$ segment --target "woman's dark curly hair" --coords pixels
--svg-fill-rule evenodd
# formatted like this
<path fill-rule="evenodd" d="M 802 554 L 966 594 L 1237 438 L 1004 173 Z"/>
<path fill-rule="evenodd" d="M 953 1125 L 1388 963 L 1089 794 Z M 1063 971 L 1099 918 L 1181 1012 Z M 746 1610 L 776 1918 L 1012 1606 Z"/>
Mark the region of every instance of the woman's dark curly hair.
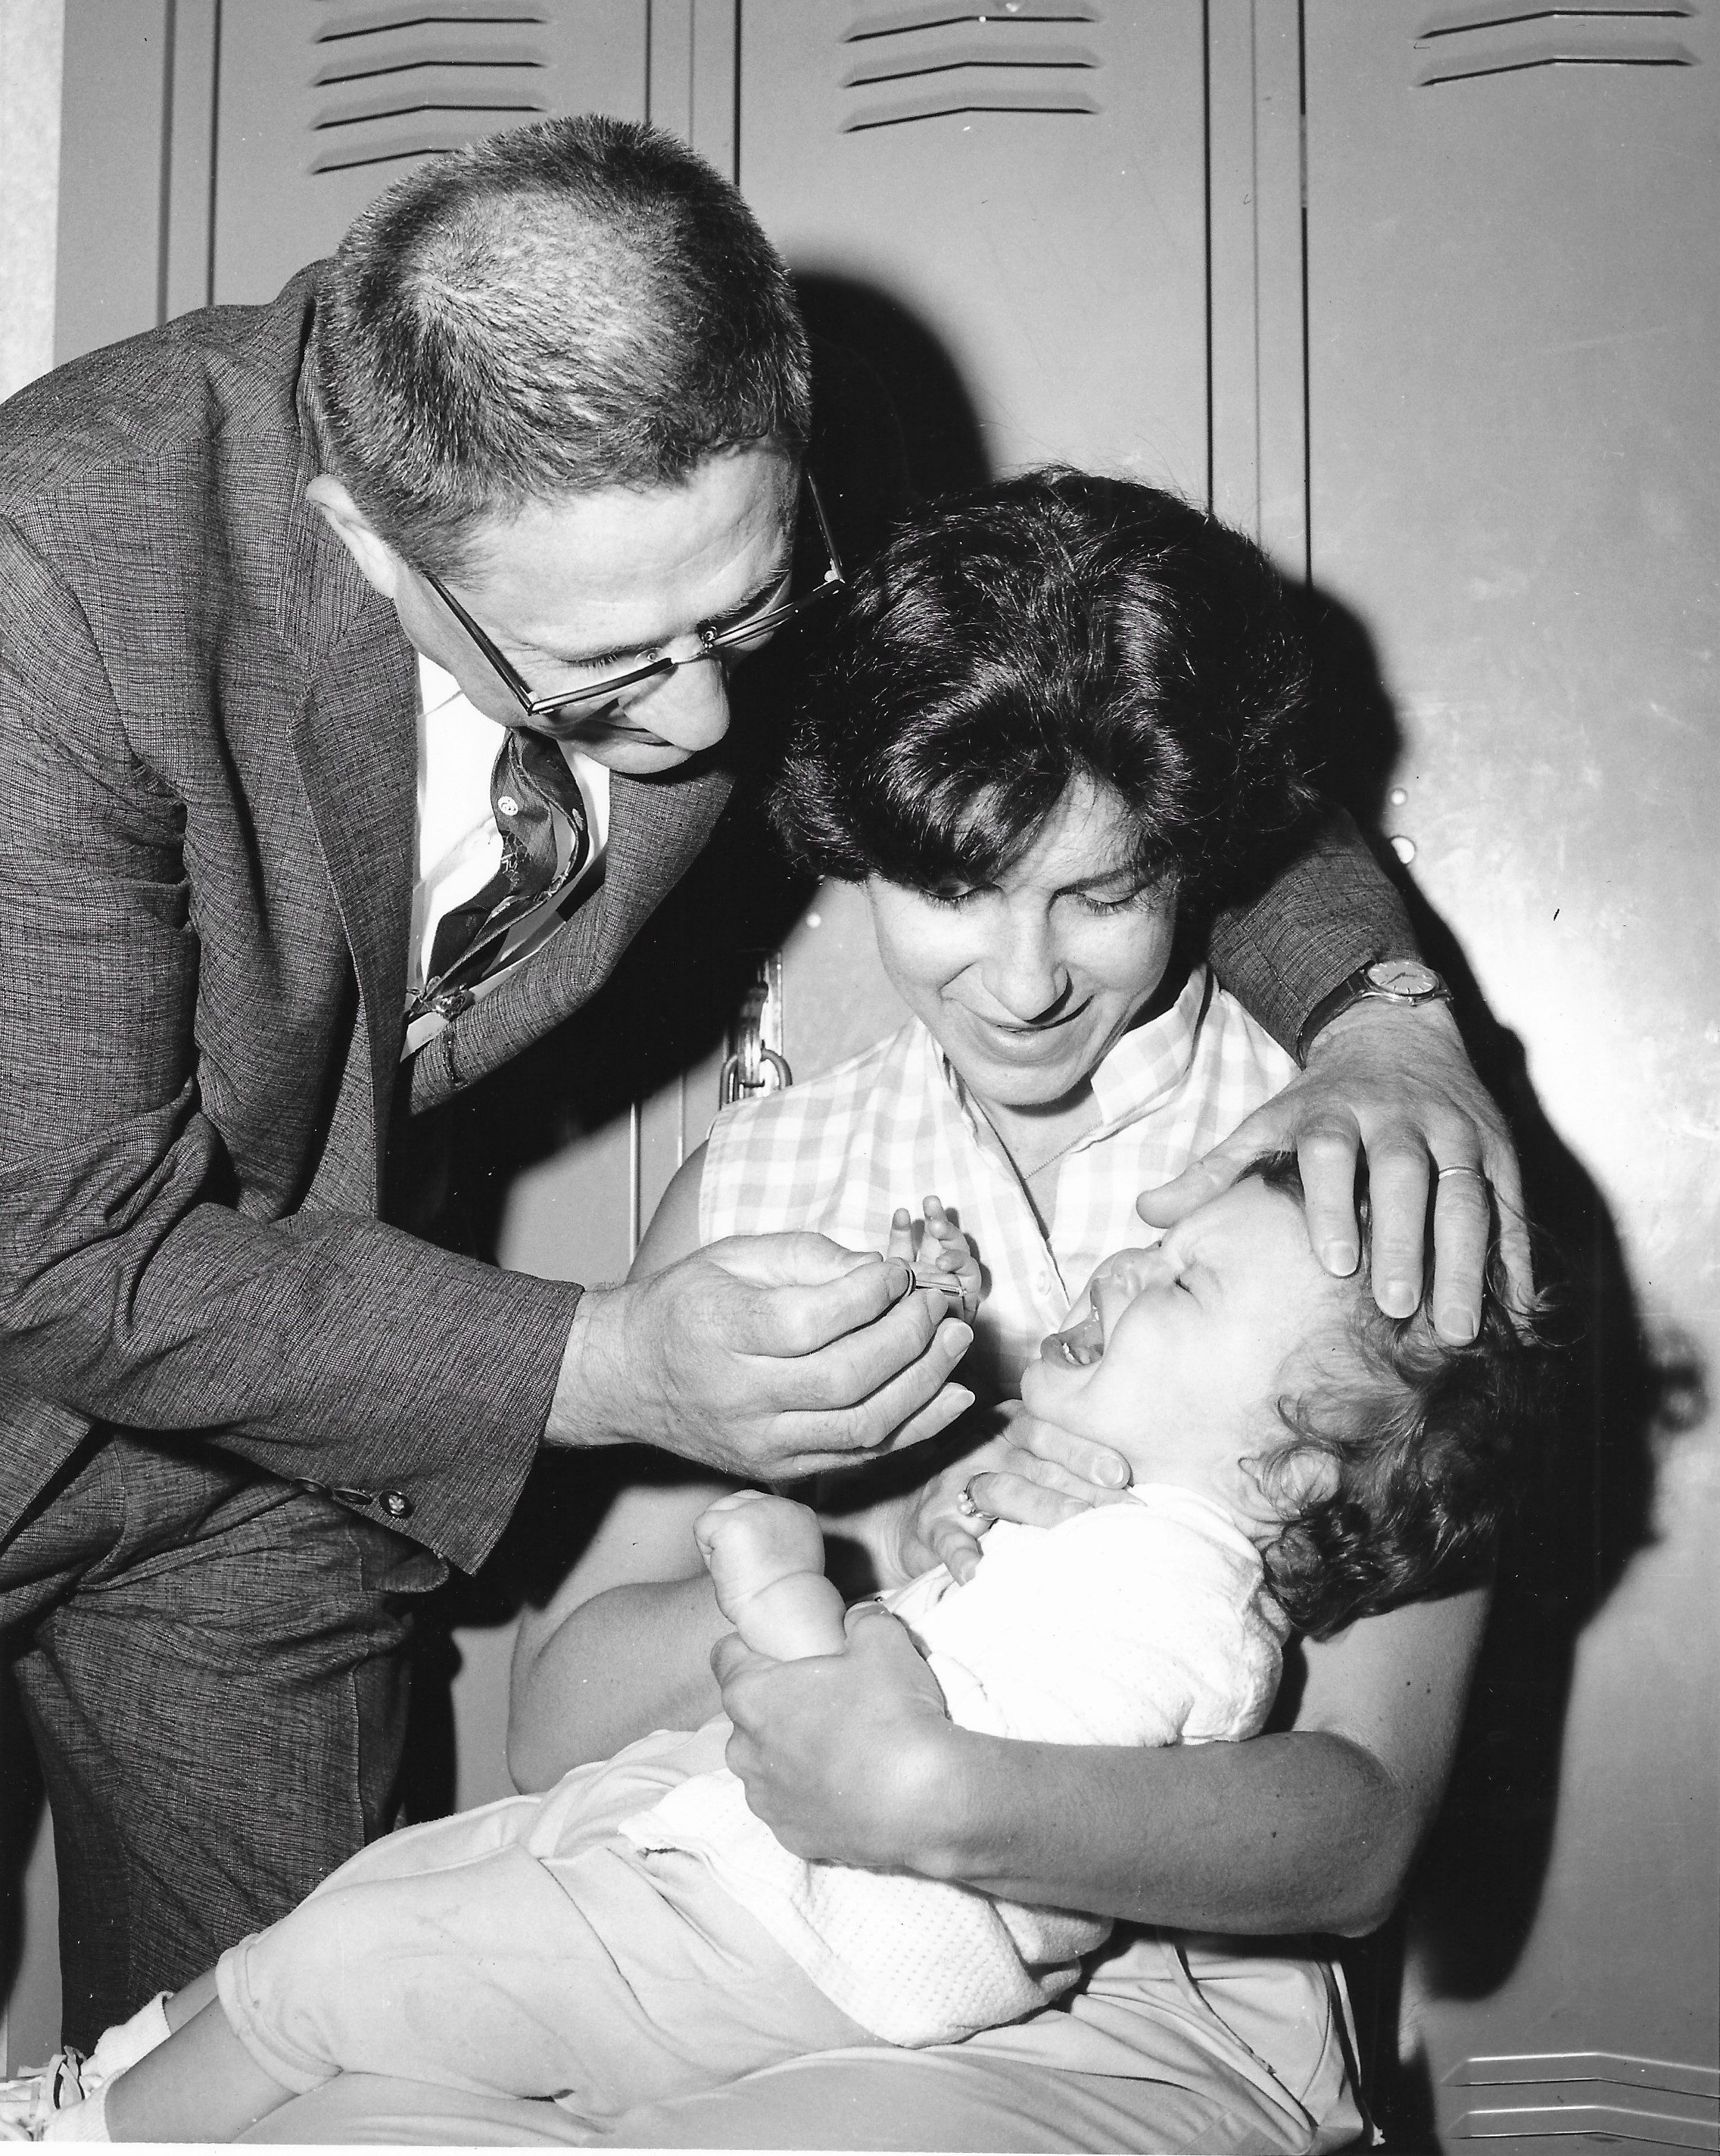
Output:
<path fill-rule="evenodd" d="M 1263 1486 L 1311 1459 L 1331 1463 L 1326 1491 L 1298 1506 L 1265 1556 L 1269 1584 L 1294 1627 L 1318 1639 L 1411 1599 L 1453 1590 L 1486 1577 L 1497 1534 L 1517 1494 L 1531 1433 L 1548 1413 L 1555 1357 L 1526 1313 L 1512 1317 L 1497 1238 L 1489 1251 L 1479 1334 L 1463 1345 L 1440 1339 L 1430 1321 L 1430 1285 L 1415 1315 L 1395 1320 L 1379 1310 L 1368 1286 L 1371 1219 L 1364 1191 L 1358 1204 L 1363 1253 L 1350 1323 L 1348 1373 L 1280 1399 L 1277 1410 L 1291 1436 L 1255 1462 Z M 1247 1173 L 1300 1201 L 1303 1188 L 1294 1155 L 1276 1153 L 1253 1164 Z"/>
<path fill-rule="evenodd" d="M 1204 513 L 1156 489 L 1055 468 L 1017 477 L 925 509 L 905 522 L 863 572 L 804 685 L 791 752 L 772 807 L 779 831 L 804 865 L 845 881 L 876 876 L 927 890 L 952 878 L 985 881 L 1024 850 L 1076 777 L 1085 775 L 1117 791 L 1128 808 L 1142 886 L 1173 880 L 1186 911 L 1202 911 L 1264 868 L 1266 841 L 1292 825 L 1311 803 L 1299 740 L 1309 669 L 1276 575 L 1256 547 Z"/>

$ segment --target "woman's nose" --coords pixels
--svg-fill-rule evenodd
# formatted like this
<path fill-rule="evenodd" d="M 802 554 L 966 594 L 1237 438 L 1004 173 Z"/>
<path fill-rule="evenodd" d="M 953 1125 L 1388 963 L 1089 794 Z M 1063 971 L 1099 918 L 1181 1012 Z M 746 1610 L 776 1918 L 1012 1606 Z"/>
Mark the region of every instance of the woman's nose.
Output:
<path fill-rule="evenodd" d="M 998 932 L 981 966 L 982 979 L 988 993 L 1017 1024 L 1028 1024 L 1050 1015 L 1067 994 L 1070 973 L 1061 954 L 1042 929 L 1013 921 L 1006 916 L 998 922 Z"/>

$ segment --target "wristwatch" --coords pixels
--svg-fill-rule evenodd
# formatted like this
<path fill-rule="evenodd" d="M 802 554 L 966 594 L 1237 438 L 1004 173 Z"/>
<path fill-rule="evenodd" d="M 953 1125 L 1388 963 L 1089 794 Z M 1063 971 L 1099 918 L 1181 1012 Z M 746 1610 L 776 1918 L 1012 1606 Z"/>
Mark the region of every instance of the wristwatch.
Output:
<path fill-rule="evenodd" d="M 1450 993 L 1441 976 L 1417 959 L 1401 957 L 1373 959 L 1348 977 L 1316 1004 L 1299 1033 L 1296 1044 L 1296 1060 L 1304 1066 L 1317 1035 L 1338 1014 L 1359 1001 L 1381 1001 L 1404 1008 L 1414 1008 L 1435 1002 L 1450 1003 Z"/>

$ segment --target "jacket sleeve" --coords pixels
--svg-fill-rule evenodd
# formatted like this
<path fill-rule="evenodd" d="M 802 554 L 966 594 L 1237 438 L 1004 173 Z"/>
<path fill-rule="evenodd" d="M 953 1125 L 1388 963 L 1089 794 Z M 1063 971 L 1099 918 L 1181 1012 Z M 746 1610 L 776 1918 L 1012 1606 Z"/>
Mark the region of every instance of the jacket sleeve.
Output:
<path fill-rule="evenodd" d="M 238 1178 L 199 1094 L 196 1029 L 199 942 L 196 896 L 183 863 L 184 806 L 132 753 L 82 607 L 9 526 L 0 526 L 0 1397 L 33 1396 L 91 1422 L 216 1441 L 280 1476 L 372 1492 L 399 1491 L 407 1508 L 387 1507 L 403 1529 L 465 1567 L 480 1562 L 506 1521 L 539 1441 L 579 1291 L 460 1259 L 369 1219 L 329 1213 L 262 1219 L 240 1209 Z"/>
<path fill-rule="evenodd" d="M 1220 982 L 1293 1056 L 1302 1025 L 1318 1003 L 1351 973 L 1376 957 L 1420 956 L 1418 945 L 1401 899 L 1379 867 L 1347 812 L 1334 807 L 1328 808 L 1306 844 L 1256 901 L 1218 915 L 1210 929 L 1208 954 Z"/>

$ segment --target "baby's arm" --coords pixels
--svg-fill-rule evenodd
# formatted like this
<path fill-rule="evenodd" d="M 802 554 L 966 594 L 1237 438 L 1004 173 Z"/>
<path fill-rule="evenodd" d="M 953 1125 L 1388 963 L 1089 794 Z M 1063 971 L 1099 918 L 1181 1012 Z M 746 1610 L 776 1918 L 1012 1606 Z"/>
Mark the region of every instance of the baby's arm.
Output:
<path fill-rule="evenodd" d="M 824 1544 L 817 1518 L 808 1507 L 783 1497 L 750 1489 L 728 1493 L 706 1508 L 694 1524 L 694 1536 L 708 1568 L 719 1607 L 751 1650 L 779 1661 L 840 1653 L 845 1647 L 844 1606 L 839 1592 L 824 1574 Z"/>
<path fill-rule="evenodd" d="M 923 1199 L 923 1224 L 916 1237 L 912 1217 L 906 1207 L 896 1209 L 885 1255 L 901 1258 L 912 1265 L 917 1286 L 940 1291 L 952 1298 L 949 1314 L 972 1323 L 983 1297 L 980 1267 L 970 1244 L 934 1194 Z"/>

